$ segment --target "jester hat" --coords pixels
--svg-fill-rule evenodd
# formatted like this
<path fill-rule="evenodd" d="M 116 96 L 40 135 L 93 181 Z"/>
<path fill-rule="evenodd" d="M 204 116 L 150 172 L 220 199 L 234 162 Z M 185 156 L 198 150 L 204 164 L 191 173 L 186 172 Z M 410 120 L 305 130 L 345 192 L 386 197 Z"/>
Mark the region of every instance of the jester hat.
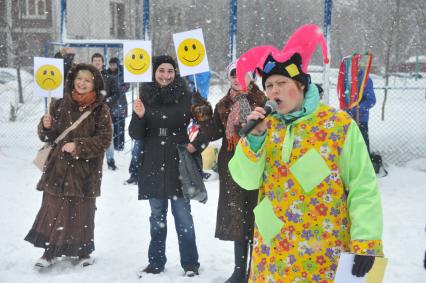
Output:
<path fill-rule="evenodd" d="M 252 48 L 240 56 L 237 62 L 237 78 L 245 91 L 246 87 L 244 77 L 247 72 L 252 72 L 256 70 L 262 77 L 262 84 L 265 89 L 265 81 L 270 75 L 279 74 L 301 82 L 307 88 L 310 82 L 310 77 L 307 73 L 308 66 L 312 56 L 318 44 L 322 46 L 322 52 L 325 64 L 329 63 L 327 47 L 325 39 L 321 30 L 318 26 L 310 24 L 299 27 L 291 36 L 281 51 L 273 46 L 259 46 Z"/>

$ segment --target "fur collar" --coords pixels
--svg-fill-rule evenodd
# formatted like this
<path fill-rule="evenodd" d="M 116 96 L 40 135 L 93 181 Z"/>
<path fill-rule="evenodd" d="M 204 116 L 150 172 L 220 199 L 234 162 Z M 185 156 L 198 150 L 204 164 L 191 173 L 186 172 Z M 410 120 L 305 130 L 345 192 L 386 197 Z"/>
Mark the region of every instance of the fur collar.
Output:
<path fill-rule="evenodd" d="M 154 82 L 144 83 L 141 85 L 140 92 L 140 96 L 144 103 L 151 106 L 157 106 L 164 105 L 177 104 L 184 95 L 188 95 L 189 91 L 186 82 L 180 76 L 176 75 L 174 81 L 168 85 L 164 87 L 160 87 L 158 83 Z"/>

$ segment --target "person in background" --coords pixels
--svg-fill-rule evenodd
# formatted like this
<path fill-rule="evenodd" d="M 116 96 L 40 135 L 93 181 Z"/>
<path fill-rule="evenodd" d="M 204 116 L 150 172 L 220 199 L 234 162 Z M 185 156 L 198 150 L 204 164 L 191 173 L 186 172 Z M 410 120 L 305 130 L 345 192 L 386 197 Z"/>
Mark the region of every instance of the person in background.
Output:
<path fill-rule="evenodd" d="M 345 112 L 320 103 L 319 91 L 315 84 L 311 83 L 307 70 L 311 57 L 318 43 L 323 46 L 324 62 L 328 61 L 325 40 L 319 27 L 314 25 L 306 25 L 299 28 L 290 38 L 281 52 L 245 54 L 247 60 L 255 60 L 254 64 L 258 66 L 267 97 L 277 103 L 276 112 L 266 117 L 265 109 L 258 107 L 248 115 L 247 121 L 260 119 L 259 123 L 247 137 L 240 139 L 235 154 L 228 165 L 232 178 L 245 190 L 259 190 L 259 202 L 254 210 L 255 220 L 254 243 L 249 282 L 333 282 L 341 252 L 355 253 L 352 274 L 358 277 L 364 277 L 372 267 L 376 256 L 383 256 L 382 239 L 383 222 L 381 201 L 376 177 L 366 146 L 356 122 Z"/>
<path fill-rule="evenodd" d="M 105 86 L 106 94 L 105 100 L 110 110 L 110 113 L 113 118 L 113 112 L 114 108 L 117 102 L 120 97 L 120 93 L 116 78 L 112 76 L 108 75 L 108 73 L 104 67 L 104 57 L 99 53 L 94 53 L 91 58 L 91 63 L 101 72 Z M 114 145 L 112 142 L 110 146 L 107 150 L 106 154 L 108 169 L 115 171 L 117 168 L 114 157 Z M 113 136 L 114 138 L 116 134 L 114 131 Z"/>
<path fill-rule="evenodd" d="M 73 66 L 74 66 L 75 51 L 72 49 L 63 47 L 62 49 L 61 47 L 57 53 L 55 53 L 54 58 L 61 59 L 65 60 L 64 61 L 64 77 L 67 78 L 68 74 Z M 66 86 L 66 81 L 65 84 Z"/>
<path fill-rule="evenodd" d="M 204 127 L 206 130 L 206 135 L 211 141 L 221 139 L 222 141 L 218 157 L 219 187 L 219 197 L 217 211 L 217 215 L 215 237 L 220 239 L 234 242 L 234 258 L 235 264 L 233 273 L 226 281 L 226 283 L 233 283 L 246 282 L 247 278 L 247 269 L 250 251 L 250 244 L 253 238 L 253 233 L 254 219 L 253 210 L 257 203 L 257 191 L 248 191 L 243 189 L 232 179 L 228 169 L 228 163 L 234 154 L 237 143 L 240 138 L 239 132 L 246 120 L 247 115 L 256 107 L 263 107 L 266 101 L 266 97 L 262 91 L 261 92 L 251 78 L 247 79 L 248 84 L 247 93 L 243 92 L 236 76 L 236 63 L 234 62 L 228 66 L 226 71 L 228 79 L 230 83 L 230 87 L 225 96 L 216 104 L 213 116 Z"/>
<path fill-rule="evenodd" d="M 102 77 L 99 71 L 91 65 L 79 64 L 68 73 L 67 82 L 68 86 L 63 98 L 53 101 L 50 107 L 50 113 L 44 115 L 38 126 L 38 134 L 41 141 L 51 143 L 68 127 L 87 111 L 92 111 L 83 121 L 53 148 L 46 163 L 40 180 L 36 189 L 43 192 L 42 204 L 31 229 L 25 239 L 36 247 L 43 248 L 44 252 L 42 256 L 36 263 L 36 267 L 45 268 L 55 263 L 57 257 L 66 256 L 79 257 L 79 265 L 86 266 L 93 264 L 93 259 L 89 255 L 95 250 L 94 241 L 94 219 L 96 208 L 96 198 L 100 196 L 102 173 L 102 165 L 105 151 L 111 143 L 112 135 L 112 128 L 110 114 L 108 108 L 104 102 L 104 86 Z"/>
<path fill-rule="evenodd" d="M 138 184 L 140 168 L 141 166 L 143 150 L 143 140 L 141 139 L 135 139 L 137 140 L 133 140 L 133 145 L 131 153 L 131 161 L 129 167 L 129 172 L 130 176 L 124 183 L 124 185 L 132 184 L 136 185 Z"/>
<path fill-rule="evenodd" d="M 112 105 L 112 116 L 114 128 L 114 137 L 113 141 L 115 150 L 120 151 L 124 150 L 125 137 L 125 119 L 127 116 L 127 104 L 126 93 L 129 89 L 130 86 L 129 83 L 124 83 L 124 79 L 123 68 L 120 64 L 120 60 L 116 57 L 112 57 L 109 61 L 109 67 L 107 70 L 107 74 L 115 79 L 117 83 L 119 92 L 119 97 L 114 105 Z"/>
<path fill-rule="evenodd" d="M 143 140 L 143 159 L 139 177 L 139 200 L 148 199 L 151 211 L 150 222 L 151 241 L 149 245 L 148 256 L 149 264 L 139 272 L 139 277 L 148 274 L 157 274 L 163 272 L 167 260 L 166 255 L 167 217 L 168 206 L 170 201 L 172 213 L 174 217 L 179 246 L 180 258 L 180 263 L 184 271 L 185 276 L 192 277 L 198 275 L 200 266 L 196 241 L 194 224 L 191 212 L 190 200 L 183 198 L 182 186 L 179 170 L 179 157 L 177 149 L 177 144 L 185 144 L 188 151 L 194 154 L 200 153 L 205 145 L 202 134 L 198 134 L 196 139 L 190 143 L 187 133 L 187 129 L 191 118 L 191 102 L 192 98 L 185 81 L 177 73 L 177 64 L 172 57 L 165 55 L 152 57 L 153 73 L 153 82 L 141 83 L 140 94 L 140 99 L 135 100 L 132 117 L 129 128 L 129 135 L 136 140 Z"/>
<path fill-rule="evenodd" d="M 368 75 L 367 78 L 364 90 L 363 95 L 358 105 L 352 108 L 347 111 L 349 114 L 357 123 L 367 147 L 368 152 L 370 153 L 369 132 L 369 126 L 368 128 L 369 120 L 369 110 L 374 106 L 376 102 L 376 98 L 374 90 L 373 85 L 372 79 Z M 364 70 L 360 70 L 358 76 L 358 89 L 360 89 L 361 85 L 364 75 Z"/>

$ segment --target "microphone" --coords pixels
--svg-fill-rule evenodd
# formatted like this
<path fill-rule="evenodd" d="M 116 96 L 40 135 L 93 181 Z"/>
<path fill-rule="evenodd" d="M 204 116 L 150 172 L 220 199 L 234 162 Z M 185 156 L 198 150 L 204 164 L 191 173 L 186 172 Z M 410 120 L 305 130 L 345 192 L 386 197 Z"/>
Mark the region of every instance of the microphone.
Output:
<path fill-rule="evenodd" d="M 240 136 L 243 137 L 247 136 L 263 119 L 258 119 L 256 120 L 251 120 L 246 123 L 242 128 L 239 133 Z M 275 100 L 268 100 L 265 105 L 264 110 L 265 108 L 266 113 L 264 114 L 265 118 L 270 114 L 273 112 L 275 112 L 277 107 L 277 104 Z"/>

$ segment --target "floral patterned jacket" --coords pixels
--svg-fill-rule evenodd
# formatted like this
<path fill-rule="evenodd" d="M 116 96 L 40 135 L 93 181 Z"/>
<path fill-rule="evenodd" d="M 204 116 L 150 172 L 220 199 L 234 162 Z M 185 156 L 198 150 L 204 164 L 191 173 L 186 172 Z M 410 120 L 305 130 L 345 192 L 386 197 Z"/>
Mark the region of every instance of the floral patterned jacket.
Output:
<path fill-rule="evenodd" d="M 382 207 L 375 174 L 362 136 L 356 124 L 347 113 L 319 103 L 314 112 L 302 117 L 287 125 L 276 115 L 266 117 L 268 128 L 263 136 L 249 136 L 240 140 L 233 158 L 228 165 L 233 179 L 243 188 L 249 190 L 259 189 L 259 202 L 254 210 L 255 216 L 254 248 L 252 256 L 250 282 L 333 282 L 339 258 L 341 252 L 382 256 Z M 310 91 L 317 91 L 314 86 Z"/>

